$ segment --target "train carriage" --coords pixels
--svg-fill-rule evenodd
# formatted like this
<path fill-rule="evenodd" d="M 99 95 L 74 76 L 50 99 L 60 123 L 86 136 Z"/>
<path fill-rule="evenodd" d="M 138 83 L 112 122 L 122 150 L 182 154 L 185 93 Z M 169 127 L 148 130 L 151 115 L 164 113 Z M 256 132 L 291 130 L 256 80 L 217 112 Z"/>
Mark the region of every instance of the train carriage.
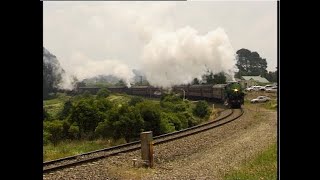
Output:
<path fill-rule="evenodd" d="M 204 99 L 213 100 L 221 102 L 225 102 L 227 104 L 231 107 L 240 107 L 244 102 L 244 94 L 239 84 L 234 82 L 226 84 L 204 85 L 185 85 L 175 86 L 172 88 L 172 92 L 182 94 L 185 98 L 194 99 Z M 121 87 L 111 87 L 107 88 L 112 92 L 121 93 L 126 93 L 131 95 L 135 95 L 156 98 L 161 97 L 164 91 L 162 88 L 149 86 L 134 86 L 129 88 L 123 86 Z M 98 87 L 79 87 L 77 92 L 83 92 L 88 89 L 90 92 L 95 93 L 101 88 Z"/>

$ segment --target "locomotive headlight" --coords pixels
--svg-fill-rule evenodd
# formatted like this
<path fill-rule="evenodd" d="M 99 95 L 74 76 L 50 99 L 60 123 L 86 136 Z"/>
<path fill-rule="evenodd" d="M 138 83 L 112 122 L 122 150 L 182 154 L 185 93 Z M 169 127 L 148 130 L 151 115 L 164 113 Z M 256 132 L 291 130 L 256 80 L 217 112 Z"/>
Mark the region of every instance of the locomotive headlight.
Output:
<path fill-rule="evenodd" d="M 237 90 L 239 89 L 234 89 L 235 92 L 239 91 Z"/>

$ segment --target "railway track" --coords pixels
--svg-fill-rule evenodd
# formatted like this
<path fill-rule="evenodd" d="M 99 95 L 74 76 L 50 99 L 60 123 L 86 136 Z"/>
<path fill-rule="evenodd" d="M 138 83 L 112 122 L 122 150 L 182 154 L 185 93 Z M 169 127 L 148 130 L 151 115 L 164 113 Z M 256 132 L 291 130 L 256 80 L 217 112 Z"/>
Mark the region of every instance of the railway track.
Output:
<path fill-rule="evenodd" d="M 136 141 L 124 144 L 107 148 L 89 152 L 77 155 L 50 161 L 44 162 L 43 165 L 43 173 L 46 173 L 73 166 L 94 161 L 104 158 L 117 155 L 121 153 L 124 153 L 132 151 L 139 150 L 141 147 L 140 141 Z M 162 135 L 153 137 L 154 143 L 152 144 L 156 145 L 164 143 L 178 139 L 198 133 L 221 126 L 228 123 L 233 121 L 240 117 L 243 113 L 243 109 L 227 109 L 227 114 L 213 121 L 205 122 L 207 123 L 202 124 L 178 131 Z"/>

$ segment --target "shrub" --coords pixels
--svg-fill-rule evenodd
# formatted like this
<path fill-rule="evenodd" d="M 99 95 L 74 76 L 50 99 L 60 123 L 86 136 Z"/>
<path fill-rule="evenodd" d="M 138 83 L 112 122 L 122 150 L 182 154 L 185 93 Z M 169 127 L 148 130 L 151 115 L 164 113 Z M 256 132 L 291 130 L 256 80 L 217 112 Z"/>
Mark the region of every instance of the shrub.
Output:
<path fill-rule="evenodd" d="M 45 121 L 44 124 L 44 131 L 47 132 L 46 137 L 47 138 L 52 142 L 54 146 L 62 139 L 63 135 L 63 122 L 59 120 L 55 120 L 53 121 Z"/>
<path fill-rule="evenodd" d="M 109 90 L 105 88 L 101 88 L 97 93 L 97 98 L 105 98 L 109 96 L 110 95 L 110 91 Z"/>
<path fill-rule="evenodd" d="M 143 98 L 139 97 L 132 97 L 130 101 L 129 100 L 129 105 L 132 106 L 134 106 L 139 103 L 144 101 Z"/>
<path fill-rule="evenodd" d="M 79 127 L 75 125 L 71 125 L 68 131 L 69 135 L 70 138 L 73 139 L 78 139 L 79 137 L 79 131 L 80 133 L 79 128 Z"/>
<path fill-rule="evenodd" d="M 193 113 L 197 116 L 201 118 L 202 118 L 209 114 L 209 110 L 208 105 L 206 101 L 201 101 L 197 102 L 196 106 L 193 110 Z"/>

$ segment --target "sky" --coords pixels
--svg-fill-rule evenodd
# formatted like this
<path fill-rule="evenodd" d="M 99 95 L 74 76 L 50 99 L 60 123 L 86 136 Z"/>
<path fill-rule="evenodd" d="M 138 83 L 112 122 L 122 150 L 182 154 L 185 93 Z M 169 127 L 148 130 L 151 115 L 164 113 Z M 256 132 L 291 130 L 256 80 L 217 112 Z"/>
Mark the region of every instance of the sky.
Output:
<path fill-rule="evenodd" d="M 77 76 L 81 79 L 108 71 L 112 74 L 117 74 L 125 79 L 132 76 L 130 69 L 142 69 L 146 71 L 150 79 L 155 78 L 155 71 L 158 75 L 162 71 L 167 71 L 162 75 L 165 80 L 176 72 L 185 76 L 187 72 L 192 71 L 188 80 L 198 76 L 203 64 L 214 72 L 225 71 L 234 71 L 231 64 L 235 64 L 233 55 L 242 47 L 259 53 L 261 57 L 267 60 L 269 71 L 275 71 L 277 66 L 277 1 L 243 1 L 227 2 L 207 1 L 169 2 L 165 1 L 133 2 L 107 2 L 97 1 L 93 2 L 83 1 L 65 1 L 57 2 L 44 1 L 43 6 L 43 46 L 57 57 L 62 67 L 68 72 Z M 183 80 L 182 76 L 164 84 L 168 85 Z M 163 79 L 154 79 L 154 81 L 163 81 Z M 197 70 L 191 69 L 192 65 Z M 209 61 L 213 59 L 214 63 Z"/>

